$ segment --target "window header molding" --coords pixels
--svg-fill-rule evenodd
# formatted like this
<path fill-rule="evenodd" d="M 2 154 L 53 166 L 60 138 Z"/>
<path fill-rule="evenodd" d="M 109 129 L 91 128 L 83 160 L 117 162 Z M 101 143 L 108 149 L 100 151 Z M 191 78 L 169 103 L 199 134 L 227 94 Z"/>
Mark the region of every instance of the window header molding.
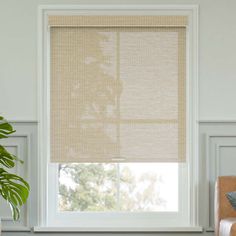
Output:
<path fill-rule="evenodd" d="M 120 10 L 124 11 L 133 10 L 144 10 L 142 11 L 148 10 L 152 11 L 153 10 L 179 10 L 198 11 L 199 5 L 195 4 L 165 4 L 118 4 L 114 5 L 100 4 L 99 5 L 93 4 L 94 5 L 79 4 L 75 5 L 71 4 L 67 5 L 63 4 L 64 5 L 57 5 L 54 4 L 50 5 L 40 5 L 38 8 L 40 12 L 43 11 L 51 11 L 55 12 L 72 10 L 74 12 L 71 12 L 67 15 L 74 15 L 76 14 L 75 10 L 96 10 L 97 13 L 98 14 L 97 10 L 116 10 L 114 11 Z"/>

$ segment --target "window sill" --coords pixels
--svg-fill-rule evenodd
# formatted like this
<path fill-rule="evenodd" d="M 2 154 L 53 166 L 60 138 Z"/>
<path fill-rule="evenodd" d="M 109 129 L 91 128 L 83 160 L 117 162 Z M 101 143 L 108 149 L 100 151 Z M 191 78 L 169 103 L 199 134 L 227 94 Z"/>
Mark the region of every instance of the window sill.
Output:
<path fill-rule="evenodd" d="M 133 227 L 106 227 L 96 227 L 92 228 L 80 227 L 38 227 L 38 226 L 33 228 L 34 233 L 35 232 L 178 232 L 176 233 L 183 232 L 203 232 L 203 228 L 201 226 L 189 227 L 158 227 L 152 228 L 138 227 L 133 228 Z"/>

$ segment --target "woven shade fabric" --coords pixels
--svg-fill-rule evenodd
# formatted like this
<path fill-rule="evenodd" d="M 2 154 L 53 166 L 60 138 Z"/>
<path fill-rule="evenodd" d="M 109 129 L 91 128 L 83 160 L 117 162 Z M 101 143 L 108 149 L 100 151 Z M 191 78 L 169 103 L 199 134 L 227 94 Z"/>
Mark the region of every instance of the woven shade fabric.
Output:
<path fill-rule="evenodd" d="M 121 162 L 181 162 L 186 160 L 186 38 L 186 18 L 182 16 L 176 17 L 167 16 L 159 17 L 148 17 L 143 21 L 141 16 L 127 16 L 127 22 L 120 17 L 110 17 L 110 26 L 108 16 L 99 16 L 90 18 L 79 16 L 54 16 L 49 18 L 50 30 L 50 152 L 51 162 L 94 162 L 98 163 Z M 176 25 L 173 24 L 176 18 Z"/>

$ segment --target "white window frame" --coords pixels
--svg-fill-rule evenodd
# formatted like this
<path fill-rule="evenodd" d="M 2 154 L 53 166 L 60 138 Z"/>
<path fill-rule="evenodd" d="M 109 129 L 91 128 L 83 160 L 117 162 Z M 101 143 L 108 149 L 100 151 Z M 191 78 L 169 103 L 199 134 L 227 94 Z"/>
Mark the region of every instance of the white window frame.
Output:
<path fill-rule="evenodd" d="M 39 7 L 38 14 L 38 88 L 39 122 L 39 133 L 38 174 L 38 194 L 39 204 L 38 202 L 39 221 L 35 231 L 128 231 L 194 231 L 203 231 L 199 226 L 198 215 L 199 208 L 198 203 L 199 168 L 198 157 L 198 5 L 89 5 L 45 5 Z M 58 185 L 55 179 L 57 171 L 55 165 L 49 164 L 49 149 L 50 145 L 49 134 L 50 129 L 49 124 L 50 113 L 49 104 L 50 99 L 49 80 L 49 65 L 50 37 L 48 23 L 48 15 L 104 15 L 126 15 L 184 15 L 188 16 L 189 24 L 187 28 L 187 77 L 186 90 L 187 102 L 186 106 L 187 114 L 187 122 L 188 132 L 186 133 L 187 147 L 187 154 L 189 162 L 188 173 L 188 182 L 181 185 L 179 191 L 186 191 L 183 189 L 187 184 L 189 196 L 183 201 L 188 202 L 189 209 L 186 215 L 182 215 L 184 222 L 175 223 L 176 213 L 124 213 L 113 213 L 113 216 L 109 213 L 93 213 L 81 213 L 83 225 L 75 227 L 75 224 L 69 224 L 65 227 L 57 227 L 63 223 L 66 223 L 67 219 L 72 222 L 76 223 L 72 214 L 68 215 L 58 215 L 55 208 L 56 204 L 50 205 L 54 200 L 52 192 L 48 191 L 49 187 Z M 98 214 L 101 219 L 113 219 L 115 223 L 102 224 L 98 221 Z M 117 224 L 116 218 L 122 217 L 129 224 Z M 163 221 L 158 225 L 156 220 L 158 215 L 162 217 Z M 185 168 L 180 168 L 179 175 L 186 174 Z M 53 222 L 52 219 L 55 215 L 58 220 Z M 146 223 L 144 219 L 149 219 Z M 168 222 L 167 226 L 163 223 Z M 91 222 L 94 222 L 93 228 Z"/>

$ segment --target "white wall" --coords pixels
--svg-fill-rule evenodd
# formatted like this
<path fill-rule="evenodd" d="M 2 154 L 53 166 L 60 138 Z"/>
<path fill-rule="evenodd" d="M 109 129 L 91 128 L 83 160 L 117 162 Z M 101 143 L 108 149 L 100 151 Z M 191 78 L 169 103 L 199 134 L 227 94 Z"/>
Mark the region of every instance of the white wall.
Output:
<path fill-rule="evenodd" d="M 1 0 L 0 3 L 0 92 L 0 112 L 7 118 L 11 120 L 37 120 L 37 7 L 41 4 L 80 4 L 84 3 L 97 4 L 182 4 L 199 4 L 200 10 L 200 31 L 199 48 L 200 50 L 199 59 L 200 105 L 200 119 L 236 119 L 236 107 L 232 105 L 236 99 L 236 26 L 236 13 L 235 15 L 236 4 L 236 0 L 138 0 L 134 1 L 130 0 L 90 0 L 86 1 L 72 0 Z"/>
<path fill-rule="evenodd" d="M 4 115 L 8 119 L 17 121 L 22 120 L 37 120 L 37 9 L 39 4 L 123 4 L 199 4 L 200 10 L 199 66 L 200 98 L 200 119 L 227 120 L 236 120 L 236 108 L 235 104 L 236 98 L 236 17 L 236 0 L 135 0 L 87 0 L 82 1 L 74 0 L 0 0 L 0 114 Z M 218 157 L 224 160 L 226 157 L 230 160 L 219 169 L 219 174 L 225 174 L 233 172 L 232 165 L 236 150 L 236 123 L 224 122 L 226 123 L 200 123 L 200 154 L 199 158 L 200 170 L 200 224 L 205 228 L 212 227 L 213 215 L 212 202 L 208 202 L 209 182 L 212 186 L 216 174 L 215 163 L 217 157 L 216 152 L 220 151 Z M 32 150 L 29 156 L 27 156 L 29 163 L 29 178 L 32 186 L 32 191 L 31 198 L 28 204 L 30 209 L 28 217 L 30 217 L 29 226 L 35 225 L 37 218 L 37 191 L 37 177 L 36 173 L 37 167 L 37 122 L 31 123 L 19 123 L 15 123 L 17 131 L 23 133 L 27 131 L 32 139 L 31 146 L 23 148 Z M 30 235 L 30 232 L 9 232 L 2 235 Z M 212 135 L 209 139 L 209 147 L 207 146 L 206 141 L 207 134 Z M 9 145 L 14 145 L 15 139 L 8 139 Z M 24 135 L 16 142 L 24 142 Z M 161 234 L 158 235 L 174 236 L 174 234 Z M 213 233 L 204 233 L 203 235 L 213 235 Z M 186 236 L 197 235 L 188 233 Z M 208 180 L 208 174 L 212 177 Z M 22 221 L 23 225 L 28 223 Z M 207 161 L 211 164 L 207 166 Z M 216 145 L 219 148 L 215 150 Z"/>

